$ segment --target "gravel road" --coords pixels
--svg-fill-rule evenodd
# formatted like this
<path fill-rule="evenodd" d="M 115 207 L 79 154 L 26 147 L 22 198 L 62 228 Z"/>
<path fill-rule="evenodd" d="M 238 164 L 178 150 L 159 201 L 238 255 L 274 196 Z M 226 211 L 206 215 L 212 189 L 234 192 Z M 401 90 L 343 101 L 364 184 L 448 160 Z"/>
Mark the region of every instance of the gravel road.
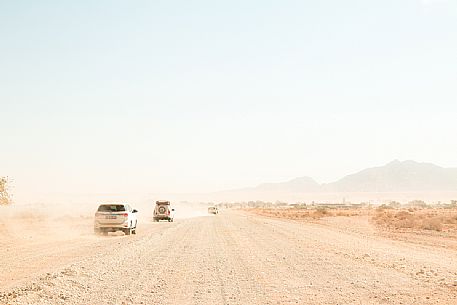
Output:
<path fill-rule="evenodd" d="M 371 230 L 342 228 L 336 224 L 308 223 L 266 218 L 239 211 L 225 211 L 218 215 L 179 220 L 173 223 L 144 223 L 136 236 L 111 236 L 103 237 L 88 235 L 44 242 L 37 241 L 2 247 L 0 254 L 0 304 L 209 304 L 457 304 L 457 250 L 389 239 Z"/>

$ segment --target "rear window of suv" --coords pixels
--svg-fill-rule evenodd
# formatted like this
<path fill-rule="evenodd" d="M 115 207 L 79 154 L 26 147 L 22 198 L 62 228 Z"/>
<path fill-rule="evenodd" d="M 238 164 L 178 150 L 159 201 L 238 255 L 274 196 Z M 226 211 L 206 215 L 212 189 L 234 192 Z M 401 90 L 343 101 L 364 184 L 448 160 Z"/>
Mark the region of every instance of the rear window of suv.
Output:
<path fill-rule="evenodd" d="M 126 211 L 124 205 L 100 205 L 98 209 L 98 212 L 121 212 Z"/>

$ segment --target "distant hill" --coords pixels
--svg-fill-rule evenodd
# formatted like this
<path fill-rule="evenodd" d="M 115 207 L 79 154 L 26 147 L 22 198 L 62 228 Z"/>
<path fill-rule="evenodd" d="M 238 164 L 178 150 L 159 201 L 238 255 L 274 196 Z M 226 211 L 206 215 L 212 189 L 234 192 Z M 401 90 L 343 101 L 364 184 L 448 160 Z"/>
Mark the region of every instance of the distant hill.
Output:
<path fill-rule="evenodd" d="M 324 193 L 357 192 L 425 192 L 448 191 L 457 191 L 457 168 L 443 168 L 430 163 L 420 163 L 413 161 L 400 161 L 396 160 L 383 166 L 370 168 L 361 171 L 347 176 L 337 181 L 326 184 L 319 184 L 311 178 L 307 177 L 297 178 L 286 182 L 274 183 L 265 183 L 254 187 L 235 190 L 225 191 L 223 193 L 251 194 L 256 193 L 313 193 L 317 192 Z"/>
<path fill-rule="evenodd" d="M 339 192 L 410 192 L 433 191 L 457 191 L 457 169 L 453 168 L 443 168 L 430 163 L 420 163 L 413 161 L 407 161 L 401 162 L 396 160 L 384 166 L 366 169 L 354 174 L 345 177 L 335 182 L 322 185 L 322 191 Z"/>

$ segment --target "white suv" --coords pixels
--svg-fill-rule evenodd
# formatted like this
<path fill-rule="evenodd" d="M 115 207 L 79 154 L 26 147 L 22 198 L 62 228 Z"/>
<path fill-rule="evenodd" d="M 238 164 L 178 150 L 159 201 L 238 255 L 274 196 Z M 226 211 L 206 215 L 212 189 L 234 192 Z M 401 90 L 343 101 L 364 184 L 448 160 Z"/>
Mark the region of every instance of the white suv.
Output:
<path fill-rule="evenodd" d="M 133 209 L 130 205 L 123 203 L 116 203 L 112 204 L 101 204 L 98 209 L 95 215 L 94 227 L 94 231 L 97 235 L 102 233 L 106 235 L 109 232 L 123 231 L 125 235 L 136 234 L 137 220 L 137 210 Z"/>

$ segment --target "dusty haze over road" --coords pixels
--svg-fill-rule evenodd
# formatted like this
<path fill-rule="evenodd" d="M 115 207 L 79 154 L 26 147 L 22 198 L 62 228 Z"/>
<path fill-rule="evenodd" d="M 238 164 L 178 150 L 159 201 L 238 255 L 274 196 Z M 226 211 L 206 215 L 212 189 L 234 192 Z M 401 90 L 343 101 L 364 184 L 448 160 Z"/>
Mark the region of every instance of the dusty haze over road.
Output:
<path fill-rule="evenodd" d="M 0 57 L 0 175 L 12 178 L 16 202 L 27 203 L 65 194 L 68 201 L 74 196 L 89 194 L 205 193 L 252 186 L 267 182 L 280 182 L 307 175 L 322 183 L 328 183 L 365 168 L 382 165 L 395 159 L 434 163 L 444 167 L 455 167 L 457 94 L 455 72 L 457 68 L 457 2 L 453 0 L 363 1 L 347 0 L 265 2 L 260 0 L 210 3 L 200 0 L 192 4 L 182 0 L 162 2 L 140 0 L 133 2 L 114 0 L 107 2 L 59 2 L 1 1 L 0 6 L 0 48 L 4 55 Z"/>

